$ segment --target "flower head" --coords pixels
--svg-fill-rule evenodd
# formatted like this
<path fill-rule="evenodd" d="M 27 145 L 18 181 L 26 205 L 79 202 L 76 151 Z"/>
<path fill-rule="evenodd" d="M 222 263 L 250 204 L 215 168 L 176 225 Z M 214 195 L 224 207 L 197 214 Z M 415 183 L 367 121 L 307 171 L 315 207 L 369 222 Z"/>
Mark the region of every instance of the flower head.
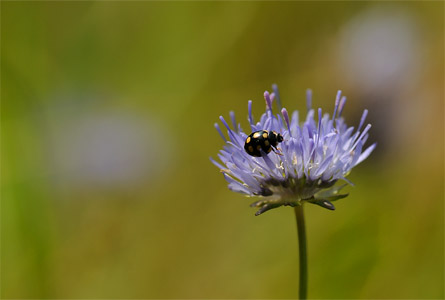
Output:
<path fill-rule="evenodd" d="M 357 129 L 347 126 L 341 115 L 346 101 L 346 97 L 341 97 L 341 90 L 337 93 L 333 115 L 323 114 L 321 108 L 316 111 L 311 107 L 312 100 L 311 91 L 307 90 L 307 116 L 304 120 L 299 120 L 299 111 L 294 111 L 291 116 L 286 109 L 281 107 L 278 90 L 274 84 L 274 93 L 265 92 L 266 111 L 256 123 L 252 115 L 252 101 L 248 101 L 248 120 L 250 127 L 246 133 L 236 121 L 234 112 L 230 112 L 232 128 L 221 115 L 220 120 L 227 130 L 228 140 L 216 122 L 215 127 L 225 142 L 223 149 L 219 152 L 218 156 L 222 163 L 210 159 L 220 169 L 228 183 L 230 190 L 250 196 L 257 196 L 262 198 L 251 205 L 259 208 L 256 216 L 270 209 L 284 205 L 295 206 L 308 202 L 333 210 L 334 206 L 331 202 L 348 196 L 337 192 L 346 185 L 334 186 L 339 179 L 353 185 L 346 177 L 352 168 L 366 159 L 375 148 L 376 143 L 363 150 L 363 146 L 368 138 L 369 124 L 363 128 L 368 111 L 364 111 Z M 274 151 L 267 153 L 263 151 L 261 157 L 256 157 L 248 154 L 244 148 L 245 142 L 249 134 L 261 130 L 274 131 L 282 135 L 283 140 Z M 280 113 L 274 114 L 272 107 L 275 99 Z"/>

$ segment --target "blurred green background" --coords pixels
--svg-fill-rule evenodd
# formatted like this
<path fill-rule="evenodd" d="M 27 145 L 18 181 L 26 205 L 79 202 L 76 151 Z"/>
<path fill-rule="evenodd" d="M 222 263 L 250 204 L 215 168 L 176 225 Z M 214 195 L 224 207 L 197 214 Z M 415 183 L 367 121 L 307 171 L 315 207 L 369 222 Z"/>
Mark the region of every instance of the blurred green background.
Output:
<path fill-rule="evenodd" d="M 246 128 L 247 100 L 254 99 L 254 116 L 258 117 L 264 109 L 263 91 L 278 83 L 283 103 L 290 110 L 305 110 L 305 88 L 314 89 L 314 106 L 332 111 L 337 88 L 349 98 L 344 114 L 348 124 L 356 125 L 364 108 L 370 109 L 369 120 L 372 124 L 370 142 L 378 141 L 378 149 L 348 176 L 357 186 L 347 188 L 351 196 L 337 203 L 334 212 L 306 205 L 309 255 L 309 297 L 323 299 L 396 298 L 444 298 L 444 2 L 7 2 L 1 1 L 1 130 L 2 134 L 1 219 L 1 298 L 296 298 L 298 285 L 298 256 L 293 209 L 281 208 L 254 218 L 253 200 L 229 191 L 221 174 L 209 161 L 223 145 L 212 124 L 232 109 Z"/>

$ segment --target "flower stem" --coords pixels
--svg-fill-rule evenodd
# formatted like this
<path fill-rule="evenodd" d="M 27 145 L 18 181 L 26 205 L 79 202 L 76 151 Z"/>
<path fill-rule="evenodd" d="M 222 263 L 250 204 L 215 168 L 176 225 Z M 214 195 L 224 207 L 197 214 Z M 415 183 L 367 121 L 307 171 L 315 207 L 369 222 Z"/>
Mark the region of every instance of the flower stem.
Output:
<path fill-rule="evenodd" d="M 307 242 L 305 225 L 304 216 L 303 205 L 299 205 L 294 207 L 297 223 L 298 238 L 299 248 L 299 267 L 300 271 L 299 278 L 299 299 L 307 299 L 307 285 L 308 281 L 307 262 Z"/>

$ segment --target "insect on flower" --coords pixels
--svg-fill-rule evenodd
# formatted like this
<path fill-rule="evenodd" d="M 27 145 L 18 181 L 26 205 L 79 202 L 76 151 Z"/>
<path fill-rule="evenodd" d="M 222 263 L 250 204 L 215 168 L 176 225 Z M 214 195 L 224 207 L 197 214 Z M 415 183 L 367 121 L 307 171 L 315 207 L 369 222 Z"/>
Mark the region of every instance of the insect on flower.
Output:
<path fill-rule="evenodd" d="M 250 155 L 258 157 L 262 157 L 262 152 L 267 155 L 273 148 L 275 153 L 280 154 L 276 150 L 279 142 L 280 144 L 283 140 L 282 135 L 274 131 L 260 130 L 250 134 L 245 141 L 244 148 L 246 152 Z"/>
<path fill-rule="evenodd" d="M 334 206 L 331 202 L 345 197 L 349 194 L 338 194 L 345 185 L 335 185 L 340 179 L 352 185 L 346 177 L 353 167 L 365 160 L 375 148 L 377 144 L 373 144 L 364 150 L 364 145 L 368 138 L 371 125 L 366 125 L 362 131 L 368 111 L 364 111 L 357 129 L 347 126 L 342 116 L 347 97 L 341 97 L 341 91 L 337 92 L 333 115 L 323 114 L 321 108 L 318 109 L 318 119 L 314 118 L 315 112 L 312 108 L 312 95 L 309 89 L 307 93 L 307 117 L 301 121 L 297 110 L 290 116 L 285 108 L 281 108 L 278 90 L 274 84 L 274 91 L 271 95 L 267 91 L 263 94 L 266 101 L 266 111 L 256 123 L 252 114 L 252 101 L 248 101 L 248 120 L 251 134 L 247 135 L 236 121 L 234 112 L 230 112 L 232 129 L 222 116 L 221 121 L 226 128 L 228 140 L 216 122 L 215 127 L 225 142 L 223 149 L 218 154 L 221 163 L 211 159 L 214 164 L 220 169 L 228 183 L 231 190 L 252 197 L 261 197 L 251 205 L 258 208 L 256 215 L 283 205 L 296 206 L 308 202 L 333 210 Z M 273 114 L 272 105 L 275 100 L 281 114 Z M 280 142 L 280 149 L 276 148 Z"/>

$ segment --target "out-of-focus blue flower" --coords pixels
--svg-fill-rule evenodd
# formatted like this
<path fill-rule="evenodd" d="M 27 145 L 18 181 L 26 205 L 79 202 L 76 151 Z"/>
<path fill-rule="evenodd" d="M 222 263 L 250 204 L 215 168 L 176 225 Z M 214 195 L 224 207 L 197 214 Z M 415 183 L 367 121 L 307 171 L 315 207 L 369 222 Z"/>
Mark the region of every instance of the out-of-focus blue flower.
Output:
<path fill-rule="evenodd" d="M 220 169 L 228 183 L 230 190 L 250 196 L 258 196 L 262 198 L 251 205 L 259 208 L 256 216 L 270 209 L 284 205 L 295 206 L 308 202 L 333 210 L 334 206 L 331 202 L 348 196 L 337 192 L 347 184 L 334 186 L 339 179 L 351 184 L 346 178 L 352 168 L 366 159 L 377 145 L 375 143 L 363 151 L 363 146 L 368 138 L 369 124 L 363 128 L 368 111 L 364 111 L 357 129 L 347 126 L 341 116 L 347 97 L 341 97 L 341 90 L 337 93 L 334 112 L 332 118 L 327 113 L 323 115 L 320 107 L 317 112 L 318 118 L 314 118 L 315 112 L 311 107 L 312 98 L 310 89 L 307 93 L 307 117 L 300 122 L 298 111 L 294 111 L 290 117 L 285 108 L 281 108 L 278 90 L 274 84 L 274 91 L 271 95 L 267 91 L 263 94 L 266 101 L 266 111 L 261 117 L 259 121 L 255 122 L 252 115 L 252 101 L 248 101 L 248 119 L 250 126 L 248 132 L 244 132 L 240 125 L 236 121 L 234 112 L 230 112 L 232 128 L 221 115 L 220 120 L 227 129 L 228 140 L 216 122 L 215 127 L 225 142 L 223 149 L 219 152 L 218 156 L 222 163 L 210 159 Z M 254 157 L 245 152 L 244 145 L 246 139 L 250 133 L 259 130 L 272 130 L 278 132 L 284 137 L 284 141 L 279 144 L 279 153 L 271 152 L 267 154 L 263 153 L 262 157 Z M 273 114 L 272 105 L 275 98 L 281 114 Z"/>

